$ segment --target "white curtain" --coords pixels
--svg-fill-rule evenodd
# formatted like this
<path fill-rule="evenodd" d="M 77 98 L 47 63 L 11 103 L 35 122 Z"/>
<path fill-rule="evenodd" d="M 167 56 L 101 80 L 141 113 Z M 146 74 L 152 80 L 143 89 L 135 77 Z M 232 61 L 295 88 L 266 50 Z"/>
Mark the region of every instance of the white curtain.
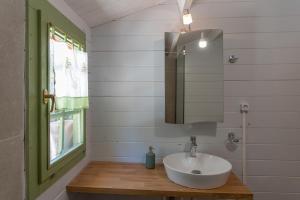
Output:
<path fill-rule="evenodd" d="M 54 39 L 50 39 L 50 73 L 52 73 L 50 80 L 50 91 L 54 93 L 56 97 L 56 109 L 67 109 L 88 108 L 88 68 L 87 53 L 80 50 L 71 46 L 67 43 L 63 41 L 58 41 Z"/>

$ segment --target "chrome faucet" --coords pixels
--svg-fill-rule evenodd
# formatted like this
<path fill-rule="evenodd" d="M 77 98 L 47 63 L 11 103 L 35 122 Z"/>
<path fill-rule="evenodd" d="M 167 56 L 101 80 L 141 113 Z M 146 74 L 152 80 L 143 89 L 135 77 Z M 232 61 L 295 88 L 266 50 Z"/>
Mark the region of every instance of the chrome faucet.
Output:
<path fill-rule="evenodd" d="M 197 149 L 196 137 L 195 136 L 191 136 L 190 138 L 191 142 L 190 151 L 190 157 L 196 157 Z"/>

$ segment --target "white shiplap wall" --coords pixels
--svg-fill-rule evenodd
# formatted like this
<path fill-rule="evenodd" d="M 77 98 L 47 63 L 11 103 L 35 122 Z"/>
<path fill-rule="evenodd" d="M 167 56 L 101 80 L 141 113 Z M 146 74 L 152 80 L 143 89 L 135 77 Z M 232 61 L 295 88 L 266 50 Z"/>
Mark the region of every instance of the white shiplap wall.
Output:
<path fill-rule="evenodd" d="M 164 124 L 164 31 L 178 31 L 181 25 L 176 0 L 171 0 L 166 3 L 128 16 L 124 18 L 96 27 L 92 29 L 92 51 L 89 58 L 90 62 L 91 126 L 92 160 L 105 160 L 143 162 L 148 145 L 155 145 L 158 158 L 170 153 L 182 150 L 190 135 L 198 135 L 200 151 L 219 155 L 228 159 L 233 163 L 235 172 L 241 175 L 241 146 L 230 150 L 224 145 L 228 131 L 234 131 L 239 137 L 241 133 L 241 117 L 239 111 L 239 104 L 243 101 L 249 102 L 251 111 L 248 116 L 249 123 L 247 147 L 248 183 L 255 195 L 255 200 L 300 200 L 300 58 L 300 0 L 196 0 L 192 9 L 194 22 L 192 28 L 197 29 L 219 28 L 224 30 L 225 108 L 225 122 L 221 124 L 176 125 Z M 233 54 L 240 58 L 237 64 L 231 65 L 227 62 L 228 56 Z"/>

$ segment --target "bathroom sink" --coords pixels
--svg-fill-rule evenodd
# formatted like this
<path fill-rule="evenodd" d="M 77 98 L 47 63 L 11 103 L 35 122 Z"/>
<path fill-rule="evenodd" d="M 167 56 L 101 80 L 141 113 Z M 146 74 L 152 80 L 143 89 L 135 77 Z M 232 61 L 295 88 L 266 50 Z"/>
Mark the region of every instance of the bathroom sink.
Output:
<path fill-rule="evenodd" d="M 168 178 L 175 183 L 184 186 L 192 188 L 201 189 L 210 189 L 219 187 L 223 185 L 227 182 L 229 176 L 232 169 L 232 165 L 226 160 L 222 158 L 213 155 L 201 153 L 196 153 L 196 157 L 191 157 L 189 153 L 177 153 L 166 156 L 163 161 Z"/>

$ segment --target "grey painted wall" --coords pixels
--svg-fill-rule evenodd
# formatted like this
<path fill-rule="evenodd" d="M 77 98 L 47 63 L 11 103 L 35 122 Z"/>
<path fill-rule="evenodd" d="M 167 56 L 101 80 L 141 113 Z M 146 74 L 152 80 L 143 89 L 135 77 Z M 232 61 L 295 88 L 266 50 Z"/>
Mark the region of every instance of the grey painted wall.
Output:
<path fill-rule="evenodd" d="M 1 0 L 0 3 L 0 80 L 0 89 L 1 93 L 0 104 L 1 115 L 0 120 L 0 200 L 20 200 L 25 198 L 24 159 L 24 120 L 25 98 L 25 83 L 24 79 L 25 59 L 25 0 Z M 87 157 L 69 172 L 60 180 L 38 198 L 44 200 L 63 199 L 68 198 L 65 189 L 66 185 L 82 168 L 89 160 L 89 154 Z M 80 18 L 77 14 L 73 11 L 62 1 L 50 0 L 54 5 L 87 34 L 87 45 L 90 41 L 90 29 Z"/>
<path fill-rule="evenodd" d="M 170 153 L 183 150 L 184 145 L 188 140 L 188 135 L 197 135 L 200 151 L 215 154 L 226 158 L 232 162 L 236 173 L 241 175 L 241 148 L 239 144 L 235 150 L 228 149 L 225 144 L 227 133 L 233 131 L 241 137 L 241 115 L 239 111 L 239 104 L 243 101 L 249 102 L 251 111 L 248 115 L 247 166 L 247 178 L 248 184 L 255 194 L 255 200 L 295 200 L 300 199 L 300 136 L 299 132 L 300 112 L 300 17 L 299 13 L 300 1 L 294 0 L 196 0 L 192 10 L 193 20 L 192 29 L 220 28 L 224 30 L 225 116 L 225 121 L 216 125 L 210 124 L 199 124 L 187 126 L 171 125 L 164 124 L 164 31 L 180 31 L 181 24 L 177 6 L 175 0 L 171 0 L 166 3 L 128 16 L 110 23 L 92 28 L 92 51 L 89 58 L 90 62 L 90 76 L 92 147 L 92 160 L 105 160 L 143 162 L 148 145 L 155 146 L 158 159 Z M 233 54 L 240 58 L 236 64 L 232 65 L 227 62 L 228 56 Z"/>
<path fill-rule="evenodd" d="M 23 144 L 24 132 L 24 88 L 25 44 L 25 1 L 15 0 L 1 0 L 0 3 L 0 59 L 0 92 L 1 90 L 0 107 L 1 112 L 0 121 L 0 164 L 1 168 L 0 173 L 0 199 L 10 199 L 15 200 L 22 199 L 24 192 L 23 161 L 24 148 Z"/>

